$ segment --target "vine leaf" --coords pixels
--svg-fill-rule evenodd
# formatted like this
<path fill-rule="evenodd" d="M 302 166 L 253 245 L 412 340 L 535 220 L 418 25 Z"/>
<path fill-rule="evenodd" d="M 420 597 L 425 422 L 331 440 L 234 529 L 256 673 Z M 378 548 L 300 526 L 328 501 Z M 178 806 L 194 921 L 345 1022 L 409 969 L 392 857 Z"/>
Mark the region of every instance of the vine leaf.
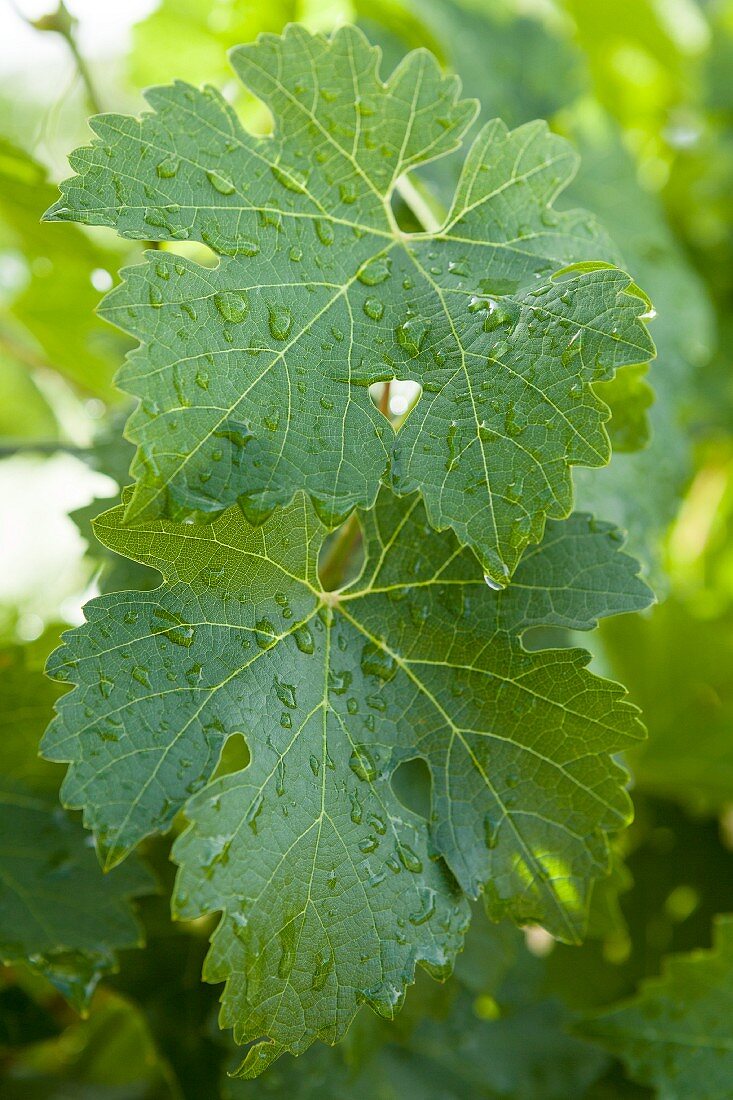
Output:
<path fill-rule="evenodd" d="M 597 1040 L 623 1060 L 634 1080 L 658 1089 L 658 1096 L 678 1100 L 721 1100 L 730 1095 L 730 1085 L 733 1078 L 733 1053 L 730 1036 L 730 1020 L 733 1007 L 733 916 L 717 917 L 713 949 L 668 957 L 661 977 L 645 981 L 636 997 L 585 1020 L 580 1029 L 584 1035 Z"/>
<path fill-rule="evenodd" d="M 122 505 L 97 520 L 95 532 L 106 545 L 160 571 L 166 581 L 156 591 L 108 594 L 87 604 L 87 624 L 71 632 L 49 664 L 50 675 L 80 685 L 63 698 L 42 747 L 47 757 L 71 763 L 61 794 L 68 806 L 82 807 L 106 865 L 115 865 L 143 836 L 167 828 L 182 807 L 192 824 L 173 849 L 180 868 L 174 909 L 183 919 L 221 910 L 204 976 L 227 981 L 222 1018 L 241 1044 L 260 1039 L 247 1056 L 247 1072 L 257 1072 L 285 1048 L 298 1054 L 316 1037 L 335 1043 L 363 1001 L 391 1016 L 419 961 L 433 973 L 445 974 L 462 940 L 469 898 L 484 890 L 490 916 L 540 922 L 566 941 L 579 939 L 591 883 L 609 870 L 607 835 L 627 823 L 630 808 L 622 770 L 610 757 L 642 736 L 637 714 L 618 687 L 587 672 L 588 654 L 578 649 L 527 651 L 520 642 L 524 630 L 543 625 L 589 630 L 598 617 L 645 606 L 651 596 L 613 528 L 582 515 L 549 526 L 541 547 L 528 552 L 510 589 L 491 591 L 473 555 L 451 532 L 432 533 L 420 499 L 401 500 L 384 489 L 374 511 L 361 516 L 367 558 L 360 577 L 339 591 L 322 590 L 317 561 L 327 532 L 305 494 L 255 528 L 235 506 L 208 525 L 160 520 L 129 526 Z M 392 789 L 391 778 L 401 762 L 420 757 L 433 778 L 430 821 L 405 808 Z M 247 768 L 211 780 L 225 740 L 243 733 L 251 756 Z"/>
<path fill-rule="evenodd" d="M 273 136 L 252 136 L 217 91 L 178 82 L 147 93 L 152 110 L 139 119 L 107 114 L 91 120 L 98 139 L 70 157 L 76 172 L 45 217 L 114 227 L 127 238 L 204 242 L 220 259 L 213 270 L 165 251 L 150 253 L 107 298 L 101 314 L 141 342 L 118 376 L 120 387 L 141 399 L 127 430 L 139 449 L 132 469 L 138 482 L 127 519 L 217 511 L 238 500 L 255 523 L 304 488 L 327 523 L 336 524 L 355 506 L 371 507 L 383 477 L 402 495 L 420 490 L 434 528 L 452 527 L 463 544 L 472 546 L 495 583 L 506 584 L 526 545 L 540 540 L 546 517 L 566 517 L 572 506 L 571 464 L 604 465 L 609 459 L 606 406 L 591 389 L 621 366 L 648 361 L 654 347 L 640 318 L 648 307 L 626 275 L 607 264 L 589 264 L 609 256 L 609 244 L 585 212 L 556 212 L 553 201 L 576 171 L 572 147 L 537 121 L 510 132 L 499 119 L 484 125 L 470 149 L 445 223 L 431 231 L 405 234 L 395 222 L 390 200 L 410 169 L 455 150 L 475 113 L 475 102 L 458 100 L 460 83 L 422 49 L 409 54 L 384 84 L 378 76 L 379 54 L 354 27 L 342 27 L 329 39 L 291 25 L 281 37 L 267 35 L 232 52 L 233 68 L 276 118 Z M 423 388 L 419 402 L 397 434 L 370 401 L 369 384 L 393 378 L 412 379 Z"/>
<path fill-rule="evenodd" d="M 117 968 L 116 951 L 142 944 L 142 930 L 129 903 L 133 897 L 152 892 L 153 880 L 142 864 L 134 860 L 105 877 L 100 869 L 84 829 L 57 805 L 58 770 L 36 758 L 36 744 L 58 689 L 37 670 L 27 667 L 20 651 L 7 650 L 0 655 L 0 696 L 3 702 L 0 724 L 3 748 L 3 765 L 0 777 L 0 960 L 10 964 L 23 963 L 42 974 L 80 1011 L 87 1008 L 100 977 Z"/>

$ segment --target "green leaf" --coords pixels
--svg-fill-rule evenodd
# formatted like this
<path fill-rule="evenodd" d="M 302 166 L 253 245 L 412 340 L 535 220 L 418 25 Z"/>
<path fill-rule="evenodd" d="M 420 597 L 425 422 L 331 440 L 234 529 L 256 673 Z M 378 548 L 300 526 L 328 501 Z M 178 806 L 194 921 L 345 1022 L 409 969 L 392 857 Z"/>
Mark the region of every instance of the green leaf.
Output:
<path fill-rule="evenodd" d="M 570 1013 L 556 998 L 548 998 L 541 987 L 545 962 L 529 955 L 518 930 L 507 925 L 491 926 L 477 912 L 467 939 L 466 954 L 459 957 L 459 971 L 443 988 L 419 986 L 400 1019 L 388 1024 L 375 1018 L 361 1019 L 335 1051 L 321 1046 L 297 1062 L 284 1058 L 258 1081 L 228 1080 L 223 1085 L 224 1100 L 252 1100 L 264 1096 L 296 1100 L 431 1100 L 526 1100 L 579 1100 L 611 1061 L 598 1047 L 569 1034 Z M 487 980 L 482 970 L 493 965 L 503 971 Z"/>
<path fill-rule="evenodd" d="M 642 735 L 637 715 L 619 687 L 590 675 L 582 650 L 528 652 L 520 643 L 523 632 L 541 623 L 589 630 L 598 617 L 645 606 L 651 597 L 613 529 L 581 515 L 549 527 L 543 545 L 527 554 L 510 589 L 492 593 L 471 553 L 451 535 L 431 532 L 420 500 L 400 501 L 384 490 L 375 512 L 362 516 L 367 564 L 355 582 L 338 592 L 323 592 L 318 580 L 318 556 L 327 532 L 303 495 L 256 529 L 234 507 L 209 526 L 156 520 L 129 527 L 120 506 L 95 523 L 103 543 L 161 571 L 167 583 L 153 592 L 111 594 L 87 604 L 88 624 L 72 632 L 49 664 L 50 675 L 81 685 L 63 699 L 42 747 L 48 758 L 72 762 L 62 792 L 66 804 L 83 808 L 106 865 L 116 864 L 143 836 L 167 828 L 183 806 L 192 824 L 173 849 L 180 868 L 175 910 L 184 918 L 223 911 L 204 975 L 213 982 L 228 979 L 222 1018 L 242 1044 L 264 1037 L 247 1056 L 248 1071 L 259 1069 L 284 1048 L 300 1053 L 316 1036 L 336 1042 L 363 1000 L 391 1016 L 418 961 L 444 974 L 461 942 L 468 914 L 454 878 L 471 898 L 484 890 L 490 915 L 543 923 L 562 939 L 580 937 L 591 881 L 609 871 L 607 835 L 629 821 L 623 770 L 610 758 Z M 430 825 L 396 798 L 390 781 L 400 762 L 423 758 L 433 778 Z M 226 739 L 237 732 L 246 736 L 251 761 L 246 769 L 209 782 Z"/>
<path fill-rule="evenodd" d="M 0 654 L 0 729 L 3 747 L 3 770 L 0 776 L 0 958 L 7 963 L 25 963 L 48 978 L 76 1008 L 85 1009 L 100 978 L 116 968 L 116 950 L 141 945 L 141 931 L 130 905 L 131 898 L 151 891 L 153 880 L 137 860 L 107 876 L 101 871 L 84 829 L 61 810 L 56 799 L 55 769 L 35 757 L 37 741 L 58 691 L 40 672 L 27 668 L 18 650 Z"/>
<path fill-rule="evenodd" d="M 648 445 L 650 438 L 650 428 L 647 413 L 654 401 L 654 391 L 646 379 L 647 371 L 646 364 L 623 368 L 610 382 L 596 384 L 595 390 L 597 394 L 611 409 L 611 421 L 609 427 L 609 433 L 615 452 L 627 453 L 640 450 Z"/>
<path fill-rule="evenodd" d="M 553 276 L 572 262 L 605 258 L 608 243 L 585 212 L 555 212 L 552 202 L 576 171 L 571 147 L 539 121 L 510 132 L 499 120 L 486 124 L 471 147 L 445 224 L 417 234 L 403 234 L 392 213 L 391 198 L 408 170 L 455 150 L 476 109 L 473 101 L 458 101 L 458 79 L 442 76 L 432 55 L 418 49 L 407 57 L 384 85 L 377 75 L 379 55 L 355 28 L 341 28 L 329 40 L 293 26 L 280 38 L 266 35 L 231 55 L 239 77 L 269 106 L 278 124 L 272 137 L 253 137 L 218 92 L 177 83 L 147 93 L 153 111 L 139 120 L 106 114 L 91 121 L 99 139 L 70 158 L 77 172 L 46 217 L 114 226 L 124 237 L 203 241 L 222 258 L 213 270 L 171 254 L 151 253 L 107 299 L 101 313 L 142 342 L 119 374 L 119 385 L 142 400 L 128 430 L 139 451 L 133 469 L 138 481 L 127 519 L 217 511 L 238 499 L 256 522 L 303 487 L 330 524 L 357 506 L 372 506 L 383 476 L 403 495 L 420 489 L 433 527 L 450 528 L 477 553 L 492 580 L 506 584 L 527 544 L 540 540 L 546 517 L 565 517 L 572 506 L 571 464 L 605 465 L 611 452 L 603 423 L 609 413 L 590 388 L 623 365 L 646 362 L 654 348 L 640 317 L 646 306 L 629 292 L 629 277 L 612 267 Z M 422 398 L 397 434 L 370 402 L 369 384 L 397 377 L 421 384 Z"/>
<path fill-rule="evenodd" d="M 730 678 L 733 665 L 733 614 L 729 608 L 722 609 L 718 615 L 700 614 L 684 600 L 670 597 L 649 616 L 634 622 L 633 627 L 620 623 L 603 632 L 603 645 L 616 675 L 629 674 L 624 682 L 634 684 L 634 698 L 643 708 L 650 738 L 634 757 L 634 775 L 640 787 L 685 804 L 697 812 L 722 810 L 733 800 L 733 685 Z"/>
<path fill-rule="evenodd" d="M 624 1061 L 633 1079 L 656 1088 L 660 1100 L 725 1100 L 729 1097 L 733 1072 L 733 1048 L 730 1023 L 733 1012 L 733 917 L 724 916 L 717 919 L 713 949 L 668 957 L 661 977 L 645 981 L 635 998 L 588 1019 L 582 1026 L 582 1033 L 599 1041 Z"/>
<path fill-rule="evenodd" d="M 74 1021 L 58 1035 L 48 1041 L 4 1052 L 6 1065 L 3 1075 L 3 1100 L 130 1100 L 181 1100 L 182 1094 L 154 1043 L 148 1022 L 139 1007 L 108 990 L 95 1004 L 89 1018 Z"/>
<path fill-rule="evenodd" d="M 2 356 L 25 364 L 27 368 L 45 367 L 57 370 L 81 389 L 109 400 L 118 396 L 112 385 L 113 369 L 129 343 L 101 323 L 95 312 L 101 296 L 90 280 L 97 269 L 107 275 L 120 264 L 120 252 L 99 246 L 74 227 L 52 233 L 38 222 L 57 190 L 47 179 L 45 169 L 24 151 L 0 136 L 0 257 L 7 253 L 12 269 L 19 267 L 19 286 L 0 289 L 0 349 Z M 9 436 L 18 433 L 23 419 L 4 429 Z M 38 404 L 40 395 L 36 393 L 33 400 Z M 23 255 L 18 266 L 18 251 Z"/>

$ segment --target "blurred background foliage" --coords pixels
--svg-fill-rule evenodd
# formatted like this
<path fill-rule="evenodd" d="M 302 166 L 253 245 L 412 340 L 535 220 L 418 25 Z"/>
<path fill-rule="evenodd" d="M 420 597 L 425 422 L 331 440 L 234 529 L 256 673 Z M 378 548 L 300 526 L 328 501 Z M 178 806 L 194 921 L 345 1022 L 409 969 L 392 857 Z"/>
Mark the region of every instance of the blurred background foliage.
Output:
<path fill-rule="evenodd" d="M 130 1100 L 245 1097 L 506 1098 L 643 1097 L 652 1092 L 629 1081 L 621 1063 L 576 1032 L 578 1015 L 632 994 L 643 978 L 659 973 L 665 954 L 710 946 L 714 914 L 733 910 L 733 97 L 733 1 L 729 0 L 188 0 L 70 1 L 67 9 L 19 0 L 0 10 L 0 639 L 3 757 L 0 781 L 0 876 L 28 875 L 65 924 L 55 943 L 33 914 L 0 902 L 0 953 L 8 964 L 0 978 L 0 1089 L 7 1098 Z M 383 47 L 385 73 L 412 47 L 427 45 L 481 102 L 483 120 L 499 115 L 511 126 L 541 116 L 578 146 L 583 164 L 563 203 L 588 206 L 601 216 L 630 272 L 653 300 L 658 357 L 648 372 L 631 367 L 601 393 L 613 410 L 614 458 L 606 470 L 576 470 L 577 505 L 623 526 L 660 599 L 651 612 L 604 624 L 594 643 L 596 667 L 621 680 L 644 711 L 650 739 L 631 761 L 637 822 L 619 842 L 617 870 L 595 895 L 591 937 L 581 949 L 557 945 L 541 930 L 490 926 L 478 916 L 455 976 L 444 987 L 421 979 L 395 1024 L 363 1013 L 340 1049 L 316 1048 L 296 1062 L 284 1059 L 256 1084 L 228 1078 L 237 1058 L 216 1026 L 217 990 L 199 981 L 209 924 L 172 925 L 167 914 L 172 874 L 163 842 L 149 844 L 145 860 L 102 877 L 79 821 L 58 809 L 59 768 L 36 759 L 35 749 L 57 691 L 40 672 L 64 625 L 80 621 L 80 605 L 95 591 L 156 585 L 158 576 L 95 547 L 88 523 L 125 485 L 131 449 L 121 436 L 126 411 L 112 381 L 127 341 L 93 314 L 121 264 L 137 261 L 141 247 L 105 231 L 38 223 L 66 169 L 65 156 L 87 136 L 86 117 L 97 110 L 141 110 L 143 86 L 179 77 L 219 85 L 255 130 L 268 130 L 268 112 L 233 81 L 225 50 L 295 19 L 318 31 L 352 19 Z M 461 160 L 454 155 L 423 170 L 416 184 L 438 211 L 450 195 Z M 26 836 L 37 858 L 32 867 L 12 865 L 11 843 Z"/>

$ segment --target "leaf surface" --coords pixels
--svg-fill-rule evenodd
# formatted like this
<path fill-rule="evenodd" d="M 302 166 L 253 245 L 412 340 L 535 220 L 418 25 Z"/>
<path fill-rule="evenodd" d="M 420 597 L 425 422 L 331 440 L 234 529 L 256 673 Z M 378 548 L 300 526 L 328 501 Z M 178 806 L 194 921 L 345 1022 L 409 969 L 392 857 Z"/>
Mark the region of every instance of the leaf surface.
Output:
<path fill-rule="evenodd" d="M 338 593 L 322 591 L 317 560 L 327 532 L 304 495 L 256 528 L 235 507 L 209 525 L 157 521 L 125 526 L 122 505 L 97 521 L 94 529 L 105 544 L 159 570 L 167 582 L 155 591 L 106 595 L 87 604 L 88 624 L 73 632 L 50 662 L 50 674 L 81 685 L 63 699 L 43 746 L 47 757 L 72 762 L 62 792 L 66 804 L 83 808 L 106 864 L 115 864 L 145 835 L 167 828 L 183 806 L 192 826 L 174 845 L 180 871 L 175 908 L 182 918 L 222 911 L 205 972 L 210 981 L 228 980 L 222 1018 L 241 1044 L 268 1037 L 248 1054 L 248 1070 L 259 1069 L 283 1049 L 301 1052 L 316 1036 L 335 1043 L 363 1000 L 391 1016 L 419 960 L 434 973 L 446 973 L 460 944 L 468 913 L 460 888 L 472 898 L 484 889 L 490 915 L 543 923 L 561 938 L 578 939 L 592 880 L 608 872 L 607 836 L 630 818 L 623 772 L 610 757 L 641 737 L 637 715 L 620 688 L 586 672 L 588 655 L 579 650 L 529 652 L 520 644 L 523 631 L 542 624 L 589 629 L 598 617 L 646 605 L 650 596 L 612 528 L 581 515 L 549 527 L 542 545 L 527 554 L 510 589 L 490 591 L 473 556 L 451 533 L 432 533 L 418 497 L 403 502 L 384 489 L 375 512 L 363 516 L 366 562 L 360 577 Z M 391 778 L 401 761 L 423 758 L 433 779 L 430 821 L 407 809 L 392 791 Z M 223 744 L 235 732 L 244 734 L 251 757 L 247 768 L 211 781 Z"/>
<path fill-rule="evenodd" d="M 402 494 L 421 491 L 432 526 L 453 528 L 496 582 L 506 584 L 526 545 L 540 540 L 546 517 L 565 517 L 572 506 L 571 464 L 604 465 L 611 455 L 604 424 L 609 412 L 591 389 L 622 365 L 646 362 L 654 352 L 627 275 L 609 266 L 558 273 L 577 261 L 605 259 L 609 244 L 585 212 L 556 212 L 553 200 L 575 173 L 576 157 L 570 146 L 537 121 L 510 132 L 499 119 L 484 125 L 469 151 L 447 219 L 432 231 L 407 234 L 396 223 L 390 202 L 409 170 L 457 149 L 476 106 L 458 99 L 459 80 L 442 75 L 433 56 L 421 49 L 408 55 L 384 84 L 378 76 L 379 53 L 352 27 L 341 28 L 328 40 L 291 25 L 281 37 L 266 35 L 232 53 L 234 69 L 276 118 L 273 136 L 252 136 L 218 92 L 178 83 L 147 93 L 153 111 L 138 119 L 106 114 L 91 121 L 98 139 L 70 158 L 76 171 L 47 218 L 113 226 L 125 237 L 203 241 L 221 258 L 213 270 L 164 252 L 151 253 L 106 300 L 102 314 L 141 342 L 118 376 L 121 387 L 141 400 L 127 430 L 139 449 L 133 469 L 138 481 L 127 519 L 219 510 L 239 499 L 255 522 L 305 488 L 326 520 L 334 524 L 356 506 L 372 506 L 382 477 Z M 423 396 L 397 435 L 370 401 L 369 384 L 396 377 L 421 385 Z"/>

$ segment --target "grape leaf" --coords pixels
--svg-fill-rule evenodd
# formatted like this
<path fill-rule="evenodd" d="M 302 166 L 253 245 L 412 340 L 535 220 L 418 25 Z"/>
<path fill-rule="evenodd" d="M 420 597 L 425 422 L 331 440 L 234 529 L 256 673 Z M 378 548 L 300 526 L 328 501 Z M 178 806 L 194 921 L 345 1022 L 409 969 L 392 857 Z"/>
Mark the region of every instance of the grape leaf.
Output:
<path fill-rule="evenodd" d="M 581 1029 L 582 1033 L 599 1041 L 625 1062 L 632 1077 L 639 1082 L 655 1087 L 661 1100 L 726 1100 L 730 1096 L 733 1077 L 733 1047 L 730 1022 L 733 1011 L 733 917 L 724 916 L 717 919 L 713 949 L 668 957 L 661 977 L 645 981 L 635 999 L 611 1008 L 585 1021 Z"/>
<path fill-rule="evenodd" d="M 101 314 L 141 341 L 117 378 L 123 389 L 141 399 L 128 430 L 139 451 L 133 469 L 138 481 L 127 519 L 219 510 L 238 499 L 255 522 L 305 488 L 328 523 L 336 523 L 356 505 L 371 506 L 385 475 L 402 495 L 420 489 L 433 527 L 450 528 L 477 553 L 493 581 L 505 584 L 526 546 L 541 539 L 545 518 L 566 516 L 572 506 L 571 464 L 602 465 L 609 459 L 606 406 L 592 393 L 591 383 L 610 378 L 617 367 L 647 361 L 654 349 L 641 318 L 646 308 L 621 271 L 605 266 L 559 274 L 570 264 L 604 257 L 609 245 L 586 213 L 554 211 L 553 201 L 575 172 L 576 158 L 570 146 L 539 121 L 510 132 L 498 119 L 485 125 L 469 151 L 447 221 L 433 232 L 404 234 L 389 205 L 396 186 L 409 169 L 456 149 L 476 109 L 473 101 L 458 101 L 459 81 L 442 75 L 433 57 L 422 49 L 409 54 L 384 85 L 377 75 L 379 54 L 354 27 L 340 28 L 329 40 L 292 25 L 281 38 L 267 35 L 231 55 L 239 77 L 269 106 L 278 123 L 272 138 L 246 133 L 233 110 L 214 89 L 177 84 L 147 93 L 153 112 L 136 119 L 107 114 L 91 121 L 99 139 L 70 158 L 76 172 L 46 218 L 114 226 L 124 237 L 204 241 L 221 259 L 213 271 L 172 254 L 151 253 L 107 299 Z M 396 376 L 420 383 L 423 396 L 397 435 L 372 404 L 367 386 Z"/>
<path fill-rule="evenodd" d="M 252 1100 L 263 1096 L 296 1100 L 436 1100 L 530 1100 L 579 1100 L 608 1065 L 610 1058 L 594 1044 L 586 1043 L 569 1033 L 570 1013 L 556 997 L 548 997 L 544 989 L 545 961 L 529 955 L 519 930 L 506 924 L 492 925 L 477 911 L 467 936 L 465 952 L 459 956 L 455 976 L 442 987 L 418 986 L 398 1020 L 387 1023 L 373 1016 L 359 1019 L 342 1045 L 334 1050 L 321 1046 L 297 1061 L 285 1057 L 257 1082 L 229 1078 L 222 1084 L 225 1100 Z"/>
<path fill-rule="evenodd" d="M 161 571 L 167 583 L 151 593 L 112 593 L 87 604 L 88 623 L 71 633 L 48 667 L 51 675 L 81 685 L 63 698 L 42 746 L 48 758 L 72 762 L 61 794 L 68 805 L 83 808 L 106 865 L 115 865 L 144 836 L 167 827 L 182 806 L 192 824 L 173 849 L 180 867 L 175 909 L 185 919 L 219 909 L 223 914 L 204 973 L 210 981 L 228 980 L 222 1017 L 241 1043 L 269 1037 L 252 1048 L 246 1065 L 260 1069 L 284 1048 L 300 1052 L 317 1036 L 335 1043 L 362 1000 L 391 1015 L 418 960 L 433 971 L 445 971 L 459 945 L 468 914 L 454 878 L 471 898 L 484 891 L 491 916 L 538 921 L 568 941 L 580 937 L 591 881 L 609 871 L 607 836 L 629 820 L 623 772 L 610 757 L 641 737 L 637 714 L 619 687 L 589 674 L 583 650 L 526 651 L 521 633 L 541 623 L 589 630 L 600 616 L 647 605 L 650 594 L 612 528 L 581 515 L 549 527 L 541 548 L 528 552 L 510 589 L 490 591 L 472 554 L 449 533 L 431 533 L 420 499 L 402 501 L 383 489 L 375 512 L 362 515 L 367 560 L 360 578 L 339 592 L 321 590 L 317 557 L 327 533 L 305 495 L 255 528 L 234 507 L 209 525 L 155 520 L 129 527 L 119 506 L 94 524 L 101 542 Z M 398 801 L 389 782 L 396 766 L 421 757 L 433 775 L 431 825 Z M 248 768 L 209 783 L 225 739 L 242 732 L 252 754 Z"/>
<path fill-rule="evenodd" d="M 101 976 L 116 968 L 116 950 L 140 945 L 142 934 L 129 902 L 131 898 L 150 891 L 153 880 L 137 860 L 105 877 L 101 871 L 84 829 L 57 805 L 55 768 L 35 758 L 37 741 L 58 690 L 40 672 L 27 668 L 20 651 L 7 651 L 0 656 L 0 729 L 3 747 L 3 768 L 0 777 L 0 957 L 5 962 L 27 964 L 50 980 L 77 1009 L 86 1007 Z"/>

